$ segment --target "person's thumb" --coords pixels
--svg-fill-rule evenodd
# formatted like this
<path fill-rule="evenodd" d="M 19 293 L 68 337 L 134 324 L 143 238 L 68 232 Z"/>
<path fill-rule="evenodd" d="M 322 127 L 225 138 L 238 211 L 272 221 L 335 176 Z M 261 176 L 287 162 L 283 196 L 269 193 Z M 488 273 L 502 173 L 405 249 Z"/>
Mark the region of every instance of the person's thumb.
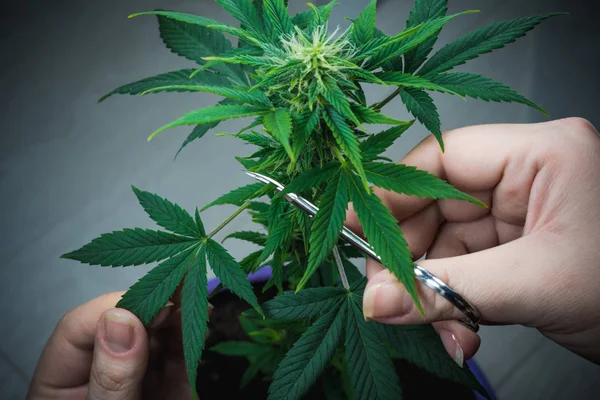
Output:
<path fill-rule="evenodd" d="M 87 398 L 89 400 L 122 400 L 141 399 L 142 383 L 146 371 L 148 359 L 148 341 L 145 329 L 141 321 L 130 312 L 122 309 L 110 309 L 103 313 L 100 319 L 95 341 L 93 358 Z"/>
<path fill-rule="evenodd" d="M 532 319 L 543 309 L 549 306 L 547 302 L 555 285 L 546 286 L 539 273 L 539 266 L 547 266 L 564 261 L 557 259 L 556 252 L 548 252 L 539 239 L 532 234 L 506 244 L 476 253 L 454 257 L 419 261 L 420 265 L 459 293 L 479 311 L 483 322 L 531 324 L 536 323 Z M 449 320 L 456 320 L 464 318 L 464 314 L 443 297 L 417 281 L 418 294 L 424 311 L 425 317 L 420 314 L 408 292 L 389 270 L 384 269 L 370 277 L 363 298 L 363 311 L 366 318 L 389 324 L 418 324 Z"/>

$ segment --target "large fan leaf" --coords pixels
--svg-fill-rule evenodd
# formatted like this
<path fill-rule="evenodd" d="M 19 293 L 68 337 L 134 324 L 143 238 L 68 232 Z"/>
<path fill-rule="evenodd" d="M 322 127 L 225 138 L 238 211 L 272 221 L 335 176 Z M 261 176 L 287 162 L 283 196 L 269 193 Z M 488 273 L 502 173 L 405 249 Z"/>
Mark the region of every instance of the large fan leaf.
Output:
<path fill-rule="evenodd" d="M 413 120 L 403 125 L 398 125 L 377 134 L 370 135 L 366 140 L 360 143 L 360 145 L 362 156 L 365 161 L 371 160 L 387 150 L 407 129 L 411 127 L 415 120 Z"/>
<path fill-rule="evenodd" d="M 284 320 L 310 319 L 318 317 L 335 308 L 344 300 L 348 293 L 346 289 L 339 287 L 321 287 L 317 288 L 310 288 L 304 289 L 296 293 L 291 290 L 264 303 L 263 308 L 265 314 L 268 318 Z"/>
<path fill-rule="evenodd" d="M 252 3 L 252 0 L 216 0 L 219 4 L 241 23 L 243 27 L 249 31 L 254 33 L 257 37 L 262 38 L 264 31 L 264 27 L 261 19 L 256 9 Z"/>
<path fill-rule="evenodd" d="M 434 135 L 443 151 L 444 147 L 441 129 L 441 124 L 438 112 L 432 98 L 424 90 L 413 88 L 406 88 L 400 92 L 400 97 L 410 113 L 416 118 Z"/>
<path fill-rule="evenodd" d="M 257 183 L 247 185 L 237 188 L 222 196 L 202 208 L 203 211 L 216 205 L 231 204 L 238 205 L 247 200 L 262 197 L 274 188 L 270 185 L 266 185 L 259 182 Z"/>
<path fill-rule="evenodd" d="M 75 260 L 92 265 L 109 266 L 130 266 L 150 263 L 171 257 L 198 243 L 198 239 L 180 236 L 164 232 L 138 228 L 134 228 L 103 234 L 78 250 L 62 255 L 62 258 Z"/>
<path fill-rule="evenodd" d="M 176 204 L 149 192 L 143 191 L 132 186 L 134 192 L 142 206 L 149 216 L 153 220 L 159 225 L 172 232 L 186 236 L 197 237 L 201 237 L 205 234 L 203 230 L 200 230 L 196 223 L 189 213 Z"/>
<path fill-rule="evenodd" d="M 440 85 L 427 79 L 410 74 L 393 71 L 386 71 L 375 75 L 387 84 L 403 87 L 409 87 L 443 92 L 455 95 L 459 94 L 446 86 Z"/>
<path fill-rule="evenodd" d="M 351 107 L 353 113 L 361 123 L 370 124 L 400 124 L 405 125 L 409 122 L 394 119 L 390 117 L 384 115 L 379 112 L 367 107 L 357 104 L 352 104 Z"/>
<path fill-rule="evenodd" d="M 562 15 L 562 13 L 553 13 L 534 16 L 524 17 L 492 24 L 473 31 L 451 43 L 447 44 L 430 58 L 419 71 L 420 75 L 428 77 L 432 75 L 447 71 L 453 68 L 481 55 L 503 47 L 508 44 L 523 36 L 530 30 L 543 21 L 553 16 Z"/>
<path fill-rule="evenodd" d="M 223 87 L 208 85 L 201 85 L 191 84 L 189 85 L 175 85 L 159 87 L 151 89 L 146 92 L 163 91 L 165 90 L 180 89 L 193 92 L 194 91 L 199 91 L 216 94 L 222 96 L 223 96 L 241 103 L 246 103 L 261 107 L 268 107 L 272 106 L 271 102 L 263 92 L 257 91 L 249 92 L 249 88 L 241 86 L 235 88 Z"/>
<path fill-rule="evenodd" d="M 163 262 L 157 266 L 135 283 L 123 296 L 121 300 L 117 303 L 116 307 L 127 309 L 135 314 L 145 325 L 149 324 L 157 313 L 167 302 L 181 281 L 187 269 L 192 263 L 196 254 L 197 247 L 195 246 Z"/>
<path fill-rule="evenodd" d="M 269 388 L 268 400 L 295 400 L 300 399 L 306 394 L 329 363 L 341 340 L 344 324 L 344 316 L 346 309 L 345 305 L 331 309 L 309 328 L 304 333 L 287 353 L 274 374 L 272 383 Z"/>

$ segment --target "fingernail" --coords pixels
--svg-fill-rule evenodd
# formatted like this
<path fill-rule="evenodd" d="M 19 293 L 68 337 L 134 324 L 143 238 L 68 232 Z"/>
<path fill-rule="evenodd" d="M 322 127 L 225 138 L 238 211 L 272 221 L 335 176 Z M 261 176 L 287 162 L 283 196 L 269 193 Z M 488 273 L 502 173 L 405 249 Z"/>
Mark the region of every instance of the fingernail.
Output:
<path fill-rule="evenodd" d="M 443 329 L 439 334 L 442 341 L 449 355 L 451 356 L 458 366 L 462 368 L 464 365 L 464 353 L 455 335 L 451 331 Z"/>
<path fill-rule="evenodd" d="M 401 316 L 406 314 L 412 309 L 412 302 L 409 297 L 407 302 L 405 291 L 401 285 L 397 282 L 381 282 L 367 288 L 363 296 L 363 312 L 366 320 L 379 318 L 383 318 L 395 316 Z"/>
<path fill-rule="evenodd" d="M 112 310 L 104 313 L 105 341 L 110 350 L 116 353 L 123 353 L 128 351 L 133 347 L 134 341 L 134 331 L 133 322 L 127 314 Z"/>

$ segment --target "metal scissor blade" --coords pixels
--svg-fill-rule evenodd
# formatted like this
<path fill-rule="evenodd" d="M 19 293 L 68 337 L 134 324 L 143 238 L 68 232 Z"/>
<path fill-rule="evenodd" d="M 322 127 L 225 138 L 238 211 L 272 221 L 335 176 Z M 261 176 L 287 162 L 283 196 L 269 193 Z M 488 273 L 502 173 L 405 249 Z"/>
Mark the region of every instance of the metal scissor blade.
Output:
<path fill-rule="evenodd" d="M 343 240 L 359 249 L 362 253 L 376 261 L 381 263 L 381 260 L 369 243 L 364 240 L 347 228 L 343 226 L 340 236 Z M 286 199 L 306 212 L 313 218 L 319 210 L 318 207 L 302 197 L 294 193 L 287 193 L 283 195 Z M 245 172 L 250 176 L 261 182 L 273 184 L 278 191 L 283 191 L 285 187 L 282 184 L 271 178 L 254 172 Z"/>

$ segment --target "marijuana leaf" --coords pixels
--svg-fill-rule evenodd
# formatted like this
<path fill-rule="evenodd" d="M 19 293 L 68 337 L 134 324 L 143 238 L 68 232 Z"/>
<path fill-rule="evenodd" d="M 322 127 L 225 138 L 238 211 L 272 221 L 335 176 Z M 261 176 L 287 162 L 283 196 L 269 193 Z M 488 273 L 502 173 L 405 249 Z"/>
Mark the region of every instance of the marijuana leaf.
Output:
<path fill-rule="evenodd" d="M 413 272 L 412 257 L 407 247 L 407 243 L 399 226 L 389 210 L 374 193 L 366 191 L 356 176 L 352 175 L 349 183 L 350 189 L 350 197 L 365 235 L 367 239 L 381 258 L 383 265 L 387 268 L 401 281 L 419 309 L 421 308 Z"/>
<path fill-rule="evenodd" d="M 266 185 L 259 182 L 252 184 L 246 185 L 235 189 L 210 203 L 201 209 L 201 211 L 205 211 L 207 209 L 216 205 L 232 204 L 237 205 L 241 205 L 242 202 L 252 199 L 261 197 L 273 190 L 273 185 Z"/>
<path fill-rule="evenodd" d="M 265 315 L 269 318 L 287 320 L 306 319 L 315 318 L 333 309 L 338 307 L 348 293 L 346 289 L 339 287 L 321 287 L 317 288 L 308 288 L 296 293 L 292 291 L 286 292 L 262 304 Z"/>
<path fill-rule="evenodd" d="M 535 16 L 524 17 L 492 24 L 476 30 L 468 34 L 445 46 L 432 56 L 419 71 L 420 75 L 427 77 L 447 71 L 453 68 L 481 55 L 503 47 L 507 44 L 513 42 L 518 38 L 524 36 L 527 32 L 546 19 L 559 15 L 563 15 L 563 13 L 552 13 Z"/>
<path fill-rule="evenodd" d="M 204 71 L 191 78 L 190 77 L 194 70 L 192 69 L 181 70 L 169 72 L 150 77 L 128 84 L 121 86 L 105 95 L 97 101 L 100 102 L 113 95 L 118 94 L 126 94 L 135 95 L 150 91 L 154 89 L 153 93 L 159 92 L 155 88 L 164 88 L 159 91 L 170 92 L 185 92 L 190 90 L 185 88 L 185 85 L 198 84 L 210 84 L 225 87 L 230 86 L 229 81 L 224 77 L 209 71 Z"/>
<path fill-rule="evenodd" d="M 223 242 L 229 238 L 233 238 L 250 242 L 263 247 L 266 243 L 267 235 L 258 232 L 248 231 L 241 231 L 235 232 L 230 234 L 223 239 Z"/>
<path fill-rule="evenodd" d="M 343 226 L 349 201 L 349 193 L 347 172 L 340 170 L 331 180 L 322 195 L 320 202 L 321 206 L 314 218 L 311 229 L 310 244 L 310 252 L 308 265 L 301 280 L 298 284 L 296 290 L 297 292 L 302 289 L 316 270 L 327 257 L 335 244 L 339 238 L 341 230 Z"/>
<path fill-rule="evenodd" d="M 275 196 L 281 196 L 287 193 L 300 193 L 329 181 L 338 173 L 342 163 L 336 162 L 330 162 L 320 167 L 316 167 L 304 172 L 293 180 L 280 192 Z"/>
<path fill-rule="evenodd" d="M 264 0 L 264 12 L 267 31 L 271 33 L 271 37 L 273 40 L 277 40 L 284 35 L 292 33 L 293 29 L 293 25 L 286 6 L 283 0 Z"/>
<path fill-rule="evenodd" d="M 270 107 L 272 105 L 267 96 L 262 92 L 249 92 L 249 88 L 243 86 L 239 86 L 236 88 L 232 88 L 215 86 L 190 84 L 191 85 L 176 85 L 159 87 L 151 89 L 143 93 L 143 94 L 151 92 L 169 90 L 177 88 L 183 89 L 187 91 L 199 91 L 216 94 L 243 103 L 248 103 L 248 104 L 260 107 Z"/>
<path fill-rule="evenodd" d="M 185 125 L 207 124 L 210 123 L 230 119 L 258 115 L 268 112 L 268 108 L 264 107 L 251 106 L 247 105 L 231 105 L 225 106 L 221 105 L 199 109 L 200 110 L 193 111 L 166 125 L 157 130 L 149 136 L 148 140 L 150 140 L 159 133 L 165 130 L 175 127 Z"/>
<path fill-rule="evenodd" d="M 289 213 L 280 214 L 282 213 L 275 213 L 275 215 L 271 216 L 269 223 L 269 234 L 261 256 L 258 261 L 259 263 L 265 261 L 267 257 L 279 249 L 285 246 L 288 241 L 290 236 L 293 232 L 293 227 L 291 216 Z M 275 207 L 272 209 L 283 209 Z"/>
<path fill-rule="evenodd" d="M 430 77 L 431 81 L 443 87 L 453 91 L 463 96 L 469 96 L 475 98 L 479 98 L 486 101 L 507 102 L 516 102 L 530 106 L 547 115 L 546 110 L 522 96 L 509 87 L 501 83 L 479 75 L 470 73 L 444 73 Z"/>
<path fill-rule="evenodd" d="M 422 198 L 443 199 L 454 199 L 465 200 L 481 206 L 485 206 L 482 202 L 460 191 L 451 185 L 434 175 L 411 166 L 407 166 L 402 164 L 388 163 L 369 162 L 363 164 L 366 175 L 371 183 L 384 189 L 411 196 L 417 196 Z"/>
<path fill-rule="evenodd" d="M 411 127 L 415 120 L 405 123 L 407 124 L 398 125 L 374 135 L 370 135 L 365 141 L 361 142 L 360 147 L 362 155 L 364 161 L 369 161 L 381 154 L 395 142 L 407 129 Z"/>
<path fill-rule="evenodd" d="M 199 229 L 194 220 L 187 211 L 175 204 L 154 194 L 132 187 L 140 203 L 149 216 L 153 220 L 159 225 L 172 232 L 186 236 L 201 238 L 205 234 Z"/>
<path fill-rule="evenodd" d="M 353 390 L 358 400 L 377 399 L 396 400 L 402 398 L 399 382 L 391 359 L 386 354 L 386 349 L 382 344 L 373 323 L 366 323 L 356 299 L 352 296 L 347 299 L 348 311 L 345 345 L 347 363 Z"/>
<path fill-rule="evenodd" d="M 321 21 L 326 21 L 329 17 L 333 8 L 340 3 L 335 0 L 325 5 L 320 6 L 315 9 L 308 10 L 303 12 L 296 15 L 292 18 L 292 23 L 297 26 L 301 29 L 305 29 L 312 25 L 317 25 Z"/>
<path fill-rule="evenodd" d="M 150 263 L 173 256 L 189 248 L 199 241 L 195 238 L 191 238 L 154 230 L 135 228 L 103 234 L 78 250 L 62 255 L 61 258 L 71 259 L 92 265 L 109 266 L 130 266 Z"/>
<path fill-rule="evenodd" d="M 197 257 L 190 267 L 183 284 L 181 305 L 182 313 L 182 330 L 184 354 L 189 383 L 194 394 L 196 393 L 196 386 L 197 368 L 204 346 L 207 329 L 208 314 L 207 283 L 206 246 L 202 245 L 198 250 Z"/>
<path fill-rule="evenodd" d="M 261 38 L 263 37 L 264 29 L 262 22 L 255 7 L 253 5 L 251 0 L 216 0 L 219 4 L 241 23 L 244 28 L 254 33 L 256 37 Z"/>
<path fill-rule="evenodd" d="M 281 143 L 292 160 L 294 160 L 294 154 L 290 145 L 290 136 L 292 132 L 292 119 L 289 111 L 283 108 L 279 108 L 264 115 L 263 119 L 266 130 L 268 131 Z"/>
<path fill-rule="evenodd" d="M 437 84 L 427 79 L 410 74 L 393 71 L 385 71 L 387 72 L 376 73 L 377 77 L 387 84 L 403 87 L 411 87 L 419 89 L 433 90 L 447 93 L 455 95 L 460 95 L 446 86 L 444 86 Z"/>
<path fill-rule="evenodd" d="M 440 18 L 446 15 L 447 11 L 447 0 L 416 0 L 413 9 L 410 13 L 407 23 L 407 28 L 415 26 L 435 18 Z M 417 70 L 423 63 L 431 51 L 439 35 L 440 30 L 428 38 L 415 48 L 404 55 L 404 72 L 411 73 Z"/>
<path fill-rule="evenodd" d="M 409 112 L 414 116 L 434 135 L 443 151 L 444 151 L 444 147 L 441 129 L 441 125 L 437 108 L 434 104 L 432 98 L 423 90 L 412 88 L 406 88 L 400 92 L 401 99 L 406 106 Z"/>
<path fill-rule="evenodd" d="M 361 44 L 366 42 L 372 39 L 375 27 L 376 13 L 376 0 L 371 0 L 367 6 L 363 10 L 358 18 L 354 22 L 352 25 L 352 36 L 354 43 Z"/>
<path fill-rule="evenodd" d="M 240 265 L 233 258 L 220 244 L 211 239 L 207 239 L 205 246 L 209 264 L 216 275 L 224 286 L 254 307 L 258 312 L 262 314 L 262 310 L 254 293 L 252 287 Z"/>
<path fill-rule="evenodd" d="M 357 104 L 352 104 L 351 109 L 353 113 L 361 123 L 372 124 L 408 124 L 407 122 L 394 119 L 390 117 L 384 115 L 370 108 Z"/>
<path fill-rule="evenodd" d="M 344 322 L 345 306 L 338 305 L 323 316 L 307 330 L 288 352 L 273 375 L 273 381 L 269 388 L 268 400 L 285 399 L 295 400 L 302 398 L 308 391 L 328 364 L 336 349 L 341 339 Z"/>
<path fill-rule="evenodd" d="M 156 314 L 167 302 L 181 281 L 187 269 L 194 260 L 197 247 L 195 246 L 163 262 L 153 269 L 132 286 L 128 290 L 117 304 L 116 307 L 126 309 L 132 312 L 146 325 L 150 323 Z"/>

